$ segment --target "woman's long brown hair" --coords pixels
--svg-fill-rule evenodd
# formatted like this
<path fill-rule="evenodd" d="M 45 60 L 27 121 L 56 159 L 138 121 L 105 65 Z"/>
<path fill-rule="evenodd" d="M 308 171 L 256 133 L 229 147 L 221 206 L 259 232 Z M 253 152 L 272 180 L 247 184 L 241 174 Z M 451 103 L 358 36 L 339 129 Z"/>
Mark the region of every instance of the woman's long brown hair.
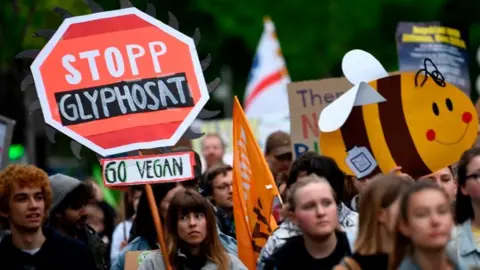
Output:
<path fill-rule="evenodd" d="M 355 244 L 355 251 L 363 255 L 370 255 L 382 252 L 380 249 L 382 240 L 381 227 L 378 221 L 378 215 L 382 210 L 390 207 L 412 183 L 404 179 L 400 176 L 394 175 L 379 175 L 370 180 L 371 182 L 362 194 L 360 198 L 359 217 L 359 226 L 358 235 Z"/>
<path fill-rule="evenodd" d="M 456 199 L 455 204 L 455 218 L 457 224 L 461 224 L 470 219 L 474 219 L 475 217 L 474 213 L 471 199 L 469 195 L 463 195 L 462 189 L 465 185 L 467 181 L 467 167 L 475 157 L 480 156 L 480 147 L 473 147 L 463 153 L 458 163 L 457 172 L 457 178 L 458 182 Z"/>
<path fill-rule="evenodd" d="M 389 268 L 391 270 L 397 270 L 405 256 L 413 253 L 413 246 L 410 238 L 409 238 L 399 231 L 399 224 L 402 222 L 408 222 L 408 212 L 410 204 L 411 197 L 415 194 L 422 191 L 429 190 L 435 190 L 443 194 L 446 200 L 449 200 L 447 195 L 443 189 L 436 184 L 429 181 L 420 181 L 411 186 L 410 188 L 405 191 L 401 198 L 398 221 L 397 219 L 395 238 L 394 245 L 394 249 L 390 257 Z"/>
<path fill-rule="evenodd" d="M 207 231 L 205 240 L 202 242 L 200 250 L 206 256 L 207 260 L 214 262 L 219 270 L 227 270 L 229 267 L 229 258 L 226 251 L 219 240 L 216 224 L 216 217 L 214 213 L 212 205 L 201 195 L 196 191 L 192 189 L 185 189 L 177 193 L 172 200 L 169 206 L 167 214 L 167 221 L 168 245 L 170 250 L 169 255 L 170 262 L 175 269 L 179 265 L 177 253 L 179 248 L 187 248 L 188 244 L 181 239 L 178 234 L 178 222 L 180 215 L 185 215 L 189 213 L 201 213 L 205 215 Z"/>

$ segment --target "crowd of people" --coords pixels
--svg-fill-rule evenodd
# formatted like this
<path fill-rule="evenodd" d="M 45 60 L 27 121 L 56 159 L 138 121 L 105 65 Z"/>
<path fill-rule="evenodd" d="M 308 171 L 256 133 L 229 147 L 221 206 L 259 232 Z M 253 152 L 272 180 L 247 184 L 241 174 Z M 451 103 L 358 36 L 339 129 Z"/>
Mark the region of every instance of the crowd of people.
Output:
<path fill-rule="evenodd" d="M 273 231 L 258 255 L 257 269 L 334 269 L 338 270 L 379 269 L 480 269 L 480 147 L 467 150 L 456 164 L 415 180 L 401 172 L 401 168 L 392 168 L 392 172 L 360 180 L 343 172 L 333 159 L 309 151 L 293 160 L 290 136 L 283 132 L 274 132 L 266 141 L 265 157 L 283 199 L 283 208 L 277 229 Z M 165 257 L 174 269 L 247 269 L 238 256 L 236 233 L 232 197 L 233 167 L 223 162 L 225 143 L 218 134 L 207 134 L 202 141 L 202 154 L 206 167 L 204 171 L 196 170 L 195 178 L 184 182 L 156 184 L 152 185 L 169 253 L 162 255 L 147 196 L 142 186 L 132 186 L 125 192 L 121 209 L 114 209 L 105 202 L 94 180 L 81 180 L 61 174 L 49 176 L 42 170 L 32 165 L 11 165 L 0 172 L 0 222 L 2 229 L 0 247 L 0 268 L 16 270 L 25 269 L 50 270 L 79 269 L 86 270 L 125 270 L 126 253 L 130 251 L 151 251 L 139 266 L 142 270 L 165 269 Z M 200 161 L 200 155 L 195 152 L 195 159 Z"/>

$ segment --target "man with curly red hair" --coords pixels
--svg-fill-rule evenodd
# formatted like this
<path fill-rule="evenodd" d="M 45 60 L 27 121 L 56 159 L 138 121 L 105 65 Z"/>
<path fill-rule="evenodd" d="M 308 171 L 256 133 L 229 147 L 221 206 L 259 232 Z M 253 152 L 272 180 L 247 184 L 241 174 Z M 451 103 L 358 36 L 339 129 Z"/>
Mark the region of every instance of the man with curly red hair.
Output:
<path fill-rule="evenodd" d="M 0 253 L 1 269 L 20 269 L 57 270 L 72 269 L 91 270 L 96 269 L 93 258 L 86 246 L 79 242 L 62 236 L 51 228 L 43 227 L 52 201 L 52 193 L 48 176 L 43 170 L 31 165 L 11 165 L 0 172 L 0 218 L 10 226 L 11 234 L 0 241 Z"/>

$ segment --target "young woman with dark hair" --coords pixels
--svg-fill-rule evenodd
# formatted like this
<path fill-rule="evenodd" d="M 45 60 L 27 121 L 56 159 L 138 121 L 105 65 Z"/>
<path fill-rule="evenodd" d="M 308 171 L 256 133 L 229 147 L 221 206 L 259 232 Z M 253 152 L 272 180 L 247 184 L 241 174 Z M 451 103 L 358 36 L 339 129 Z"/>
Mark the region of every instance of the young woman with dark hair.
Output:
<path fill-rule="evenodd" d="M 457 171 L 458 187 L 455 205 L 455 218 L 457 226 L 452 234 L 452 239 L 449 244 L 449 251 L 455 254 L 460 263 L 466 267 L 471 267 L 480 266 L 480 180 L 480 147 L 475 147 L 464 152 L 458 164 Z"/>
<path fill-rule="evenodd" d="M 167 215 L 166 224 L 168 234 L 167 239 L 167 245 L 169 249 L 168 257 L 173 269 L 213 269 L 226 270 L 247 269 L 237 257 L 229 254 L 222 245 L 218 237 L 216 222 L 216 218 L 211 204 L 201 195 L 196 191 L 192 189 L 186 189 L 177 193 L 170 204 Z M 142 263 L 139 270 L 159 270 L 166 269 L 161 251 L 149 253 Z"/>
<path fill-rule="evenodd" d="M 393 252 L 390 258 L 389 270 L 408 270 L 412 269 L 439 270 L 447 270 L 462 269 L 452 254 L 448 254 L 447 247 L 451 231 L 454 225 L 450 201 L 444 190 L 436 184 L 429 182 L 422 181 L 414 184 L 403 194 L 400 202 L 399 215 L 396 227 L 396 232 Z"/>
<path fill-rule="evenodd" d="M 124 248 L 112 266 L 111 270 L 124 270 L 125 256 L 126 252 L 131 251 L 153 250 L 158 248 L 157 241 L 157 237 L 152 216 L 147 197 L 144 191 L 140 199 L 135 220 L 132 227 L 129 244 Z M 151 186 L 153 190 L 162 223 L 165 226 L 167 218 L 167 212 L 171 201 L 176 193 L 185 189 L 181 183 L 163 183 Z M 236 255 L 237 253 L 236 240 L 220 232 L 218 232 L 221 242 L 229 253 Z"/>
<path fill-rule="evenodd" d="M 393 249 L 393 241 L 395 230 L 395 226 L 398 214 L 398 208 L 401 195 L 412 183 L 397 175 L 379 175 L 369 180 L 370 182 L 362 194 L 359 207 L 359 226 L 358 235 L 355 244 L 354 254 L 350 257 L 346 257 L 341 264 L 336 267 L 335 270 L 360 269 L 377 270 L 384 270 L 388 268 L 388 257 Z"/>
<path fill-rule="evenodd" d="M 144 191 L 140 198 L 137 209 L 136 217 L 131 228 L 129 244 L 122 250 L 113 264 L 111 270 L 123 270 L 125 262 L 125 254 L 129 251 L 137 251 L 157 249 L 157 237 L 152 216 L 146 193 Z M 166 214 L 170 201 L 177 192 L 184 188 L 176 183 L 163 183 L 161 184 L 152 185 L 152 187 L 162 224 L 165 224 Z"/>

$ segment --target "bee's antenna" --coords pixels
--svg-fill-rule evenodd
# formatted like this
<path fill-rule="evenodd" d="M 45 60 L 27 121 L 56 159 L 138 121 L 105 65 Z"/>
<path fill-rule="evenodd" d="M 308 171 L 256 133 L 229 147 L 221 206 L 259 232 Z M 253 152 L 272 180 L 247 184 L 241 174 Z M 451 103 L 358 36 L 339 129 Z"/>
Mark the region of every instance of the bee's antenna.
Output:
<path fill-rule="evenodd" d="M 434 81 L 437 85 L 441 87 L 445 87 L 446 85 L 444 77 L 440 72 L 437 67 L 430 58 L 426 58 L 424 61 L 424 68 L 419 70 L 416 74 L 415 77 L 415 85 L 417 88 L 418 84 L 418 76 L 421 72 L 425 72 L 425 75 L 423 80 L 420 85 L 420 87 L 424 87 L 423 86 L 427 80 L 429 75 Z M 427 67 L 427 63 L 429 63 L 436 69 L 431 72 L 429 71 Z"/>

